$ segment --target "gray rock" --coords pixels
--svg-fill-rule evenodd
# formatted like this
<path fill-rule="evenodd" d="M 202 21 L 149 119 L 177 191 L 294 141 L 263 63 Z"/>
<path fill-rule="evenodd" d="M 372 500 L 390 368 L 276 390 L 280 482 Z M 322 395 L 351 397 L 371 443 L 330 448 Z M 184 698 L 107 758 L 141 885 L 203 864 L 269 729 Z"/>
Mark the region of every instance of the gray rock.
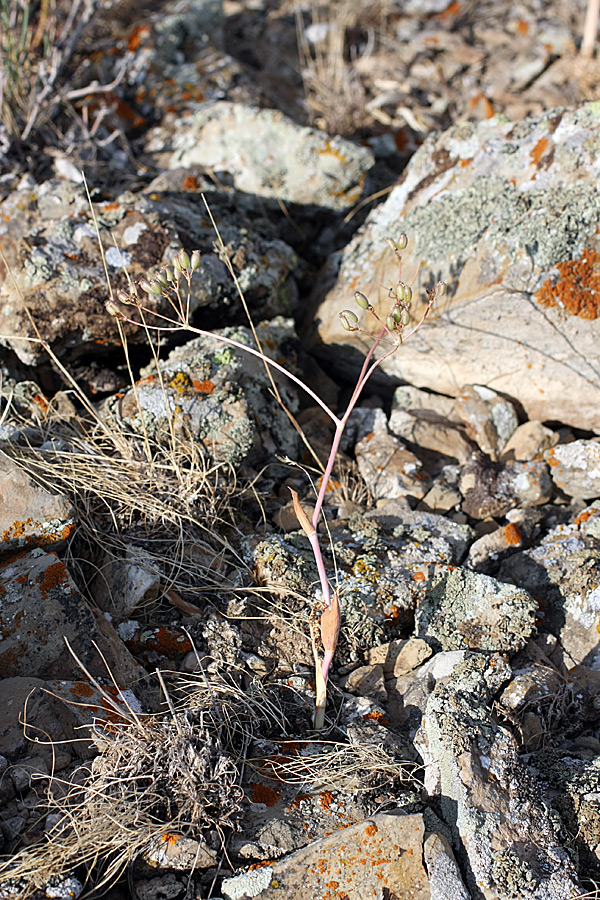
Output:
<path fill-rule="evenodd" d="M 437 653 L 411 673 L 390 678 L 386 683 L 389 698 L 387 706 L 390 725 L 408 734 L 413 738 L 421 725 L 423 715 L 429 698 L 437 682 L 444 683 L 451 679 L 454 668 L 465 659 L 465 650 L 458 651 L 443 651 Z"/>
<path fill-rule="evenodd" d="M 1 454 L 0 460 L 0 538 L 4 549 L 13 550 L 32 545 L 47 546 L 59 544 L 71 536 L 75 528 L 74 511 L 70 502 L 64 495 L 52 493 L 33 480 L 25 470 L 8 456 Z"/>
<path fill-rule="evenodd" d="M 432 650 L 426 642 L 418 638 L 411 638 L 407 640 L 397 640 L 369 649 L 365 655 L 366 661 L 369 665 L 381 665 L 386 678 L 396 678 L 402 675 L 406 675 L 418 667 L 431 656 Z"/>
<path fill-rule="evenodd" d="M 0 680 L 0 753 L 14 761 L 31 751 L 31 744 L 28 738 L 45 740 L 49 738 L 57 742 L 67 739 L 53 710 L 48 694 L 43 691 L 48 686 L 41 678 L 23 677 L 6 677 Z M 23 721 L 27 723 L 24 729 Z"/>
<path fill-rule="evenodd" d="M 430 892 L 430 900 L 470 900 L 470 895 L 464 885 L 459 869 L 448 841 L 441 834 L 433 833 L 427 836 L 424 846 L 424 859 L 428 875 Z"/>
<path fill-rule="evenodd" d="M 29 789 L 35 781 L 48 778 L 49 770 L 48 762 L 42 757 L 31 757 L 20 761 L 9 769 L 9 774 L 16 792 L 21 793 Z"/>
<path fill-rule="evenodd" d="M 549 465 L 552 478 L 557 487 L 569 496 L 579 499 L 590 499 L 600 495 L 600 442 L 593 440 L 579 440 L 553 447 L 545 452 L 544 457 Z"/>
<path fill-rule="evenodd" d="M 152 868 L 173 869 L 180 871 L 209 868 L 217 862 L 218 854 L 203 840 L 196 840 L 178 833 L 169 833 L 168 839 L 162 836 L 150 842 L 150 846 L 144 849 L 142 857 Z"/>
<path fill-rule="evenodd" d="M 336 283 L 318 310 L 319 336 L 326 345 L 338 348 L 337 366 L 352 370 L 359 350 L 366 351 L 368 340 L 342 330 L 337 314 L 358 285 L 381 314 L 387 311 L 387 284 L 397 278 L 397 265 L 384 240 L 402 230 L 410 237 L 402 268 L 407 280 L 422 262 L 412 302 L 417 316 L 422 309 L 423 290 L 443 278 L 450 288 L 424 328 L 381 364 L 388 375 L 443 394 L 456 395 L 463 384 L 493 385 L 494 390 L 521 403 L 529 419 L 562 421 L 580 428 L 600 431 L 600 385 L 595 367 L 600 326 L 600 312 L 589 280 L 597 262 L 597 225 L 600 220 L 600 197 L 595 166 L 600 142 L 597 107 L 590 103 L 569 110 L 557 109 L 516 123 L 494 118 L 475 124 L 459 123 L 440 136 L 431 136 L 411 159 L 401 183 L 373 213 L 343 253 Z"/>
<path fill-rule="evenodd" d="M 109 556 L 99 570 L 91 586 L 92 597 L 99 608 L 120 619 L 129 617 L 132 611 L 142 604 L 153 601 L 157 597 L 160 587 L 161 576 L 154 556 L 141 548 L 130 545 L 125 548 L 125 556 L 119 559 Z"/>
<path fill-rule="evenodd" d="M 222 101 L 200 104 L 193 116 L 180 119 L 172 129 L 172 150 L 165 168 L 186 168 L 193 165 L 201 165 L 216 171 L 225 170 L 233 177 L 235 188 L 239 191 L 260 197 L 278 199 L 287 204 L 324 207 L 334 210 L 344 210 L 354 205 L 361 197 L 363 179 L 373 164 L 374 158 L 369 150 L 339 137 L 330 137 L 320 131 L 298 125 L 277 110 L 254 108 L 241 104 Z M 255 138 L 258 132 L 261 138 L 258 143 Z"/>
<path fill-rule="evenodd" d="M 537 506 L 547 503 L 552 495 L 552 483 L 547 464 L 541 460 L 526 462 L 511 462 L 503 464 L 494 464 L 485 459 L 476 459 L 464 466 L 461 471 L 459 486 L 464 498 L 462 506 L 463 511 L 473 518 L 480 519 L 503 516 L 516 506 L 524 507 Z"/>
<path fill-rule="evenodd" d="M 466 426 L 467 433 L 491 459 L 496 460 L 519 425 L 517 414 L 513 404 L 500 396 L 495 391 L 481 385 L 468 385 L 462 388 L 457 398 L 458 405 L 457 409 Z"/>
<path fill-rule="evenodd" d="M 491 651 L 514 652 L 522 648 L 534 629 L 534 615 L 539 605 L 526 591 L 502 583 L 488 576 L 475 573 L 463 568 L 434 565 L 422 568 L 423 578 L 420 584 L 415 623 L 415 633 L 442 650 L 475 649 Z"/>
<path fill-rule="evenodd" d="M 416 900 L 429 900 L 427 876 L 422 863 L 422 845 L 425 830 L 421 814 L 407 815 L 388 813 L 380 813 L 314 842 L 271 866 L 241 874 L 224 880 L 221 889 L 224 896 L 230 900 L 247 900 L 255 897 L 264 900 L 284 896 L 305 900 L 314 900 L 333 888 L 345 897 L 383 896 L 382 891 L 392 896 L 410 896 Z"/>
<path fill-rule="evenodd" d="M 511 675 L 504 657 L 473 654 L 457 667 L 450 682 L 436 687 L 428 701 L 419 742 L 426 764 L 426 786 L 430 793 L 438 796 L 444 818 L 464 848 L 469 862 L 469 889 L 486 900 L 551 900 L 577 894 L 580 888 L 573 865 L 557 834 L 538 781 L 520 760 L 512 737 L 495 723 L 490 712 L 494 696 Z"/>
<path fill-rule="evenodd" d="M 513 556 L 501 564 L 497 576 L 500 580 L 518 585 L 537 598 L 544 615 L 544 629 L 554 633 L 559 639 L 564 652 L 564 663 L 568 669 L 579 662 L 594 668 L 600 668 L 600 653 L 596 628 L 600 611 L 600 556 L 595 538 L 583 535 L 578 524 L 555 528 L 535 547 Z M 583 526 L 588 521 L 584 517 Z"/>
<path fill-rule="evenodd" d="M 375 499 L 395 499 L 400 497 L 409 496 L 419 499 L 426 495 L 430 482 L 428 477 L 422 470 L 422 462 L 397 438 L 393 434 L 375 433 L 366 437 L 355 446 L 356 461 L 360 472 Z"/>
<path fill-rule="evenodd" d="M 413 547 L 423 545 L 422 552 L 416 557 L 411 553 L 413 560 L 425 561 L 434 557 L 458 563 L 462 561 L 474 537 L 474 531 L 469 525 L 455 522 L 443 516 L 424 511 L 406 509 L 396 504 L 387 504 L 382 508 L 370 511 L 365 514 L 365 520 L 378 522 L 390 529 L 394 538 L 410 541 Z"/>
<path fill-rule="evenodd" d="M 105 405 L 106 410 L 126 422 L 128 426 L 159 441 L 170 443 L 173 434 L 202 443 L 206 453 L 215 459 L 237 465 L 249 456 L 255 463 L 277 453 L 294 457 L 299 436 L 271 391 L 271 384 L 262 361 L 240 349 L 226 345 L 216 339 L 199 337 L 170 352 L 165 361 L 160 364 L 160 378 L 154 363 L 144 370 L 144 377 L 120 399 L 112 397 Z M 278 319 L 258 325 L 258 333 L 265 349 L 277 358 L 284 358 L 293 372 L 295 339 L 291 320 Z M 294 385 L 278 372 L 273 375 L 284 403 L 291 412 L 297 409 L 297 399 Z M 248 328 L 225 328 L 220 333 L 253 349 L 254 343 Z"/>

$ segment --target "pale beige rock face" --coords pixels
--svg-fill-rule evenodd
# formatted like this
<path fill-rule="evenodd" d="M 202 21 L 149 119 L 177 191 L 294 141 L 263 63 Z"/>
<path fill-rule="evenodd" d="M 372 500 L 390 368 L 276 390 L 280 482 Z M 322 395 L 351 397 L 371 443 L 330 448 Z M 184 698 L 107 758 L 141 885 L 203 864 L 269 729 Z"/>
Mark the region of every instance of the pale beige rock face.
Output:
<path fill-rule="evenodd" d="M 425 290 L 442 278 L 449 286 L 424 328 L 382 364 L 386 373 L 416 386 L 456 396 L 464 384 L 482 384 L 521 403 L 529 419 L 558 420 L 582 428 L 600 430 L 600 377 L 597 370 L 600 320 L 541 305 L 538 292 L 546 282 L 571 305 L 567 288 L 573 287 L 576 301 L 587 304 L 583 315 L 599 316 L 592 270 L 599 244 L 596 233 L 600 210 L 596 163 L 600 147 L 600 107 L 595 103 L 568 110 L 557 110 L 517 123 L 495 120 L 454 126 L 439 137 L 428 139 L 411 161 L 400 184 L 371 216 L 342 255 L 337 280 L 317 311 L 319 339 L 340 348 L 338 367 L 350 371 L 369 344 L 364 336 L 346 333 L 339 324 L 338 311 L 351 305 L 356 288 L 366 294 L 379 313 L 387 313 L 387 286 L 398 279 L 397 265 L 384 240 L 405 230 L 410 240 L 403 258 L 403 279 L 408 281 L 422 264 L 413 287 L 415 317 L 423 311 Z M 586 260 L 592 263 L 584 277 L 577 275 Z"/>

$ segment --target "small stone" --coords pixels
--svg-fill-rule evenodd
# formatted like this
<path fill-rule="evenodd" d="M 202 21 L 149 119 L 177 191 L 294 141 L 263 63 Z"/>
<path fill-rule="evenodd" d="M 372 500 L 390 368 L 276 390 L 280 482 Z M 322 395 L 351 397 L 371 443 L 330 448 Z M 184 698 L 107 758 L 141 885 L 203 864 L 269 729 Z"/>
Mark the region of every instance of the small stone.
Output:
<path fill-rule="evenodd" d="M 538 421 L 527 421 L 516 428 L 504 447 L 500 457 L 504 460 L 530 461 L 541 458 L 545 451 L 556 445 L 559 439 L 558 435 Z"/>
<path fill-rule="evenodd" d="M 465 435 L 463 426 L 453 424 L 443 420 L 432 421 L 420 416 L 398 409 L 391 412 L 389 423 L 390 431 L 398 437 L 419 447 L 433 451 L 455 459 L 462 463 L 470 459 L 476 447 Z"/>
<path fill-rule="evenodd" d="M 430 900 L 470 900 L 470 895 L 465 887 L 452 850 L 448 842 L 441 834 L 433 833 L 427 836 L 423 848 L 424 858 L 429 880 Z"/>
<path fill-rule="evenodd" d="M 462 388 L 458 396 L 458 411 L 466 425 L 468 434 L 491 459 L 495 461 L 518 426 L 518 418 L 513 404 L 489 388 L 479 385 L 468 385 Z"/>
<path fill-rule="evenodd" d="M 462 510 L 474 518 L 481 519 L 506 515 L 515 506 L 527 507 L 541 505 L 548 502 L 552 495 L 552 484 L 547 465 L 544 461 L 538 460 L 529 462 L 491 463 L 485 459 L 477 459 L 463 467 L 460 479 L 460 489 L 464 498 Z"/>
<path fill-rule="evenodd" d="M 366 654 L 366 661 L 371 665 L 381 665 L 386 678 L 397 677 L 408 674 L 419 666 L 433 654 L 429 645 L 423 640 L 419 638 L 411 638 L 407 640 L 391 641 L 368 650 Z"/>
<path fill-rule="evenodd" d="M 420 499 L 425 495 L 429 487 L 429 479 L 422 471 L 422 463 L 399 439 L 390 434 L 380 433 L 368 436 L 356 445 L 355 450 L 359 470 L 375 499 L 393 499 L 405 496 L 410 496 Z"/>
<path fill-rule="evenodd" d="M 593 440 L 578 440 L 567 444 L 559 445 L 546 451 L 543 456 L 549 465 L 552 478 L 557 487 L 569 496 L 582 500 L 594 498 L 600 495 L 600 442 Z"/>
<path fill-rule="evenodd" d="M 49 771 L 46 760 L 41 757 L 33 757 L 22 761 L 11 767 L 9 773 L 15 790 L 20 793 L 30 788 L 35 782 L 48 777 Z"/>
<path fill-rule="evenodd" d="M 366 665 L 358 668 L 342 679 L 339 685 L 341 689 L 363 697 L 372 698 L 381 703 L 385 703 L 387 699 L 387 693 L 385 688 L 384 673 L 383 665 Z"/>

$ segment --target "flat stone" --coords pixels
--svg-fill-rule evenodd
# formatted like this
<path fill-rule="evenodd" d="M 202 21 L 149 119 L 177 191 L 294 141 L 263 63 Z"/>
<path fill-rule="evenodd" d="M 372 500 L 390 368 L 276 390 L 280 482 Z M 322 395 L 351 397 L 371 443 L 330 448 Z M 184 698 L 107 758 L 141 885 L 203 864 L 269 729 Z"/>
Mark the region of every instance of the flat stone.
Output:
<path fill-rule="evenodd" d="M 403 277 L 408 281 L 421 265 L 412 293 L 415 317 L 425 308 L 425 289 L 442 278 L 449 287 L 422 329 L 382 363 L 382 370 L 392 377 L 443 395 L 457 396 L 464 384 L 488 385 L 504 397 L 521 404 L 529 420 L 556 421 L 600 433 L 600 386 L 595 365 L 600 334 L 600 310 L 595 283 L 599 255 L 597 229 L 600 219 L 600 202 L 596 166 L 600 143 L 597 104 L 587 103 L 568 109 L 554 109 L 514 122 L 497 116 L 478 123 L 458 123 L 440 135 L 431 135 L 412 157 L 400 181 L 383 204 L 376 208 L 330 270 L 336 282 L 317 310 L 319 341 L 333 349 L 337 368 L 353 377 L 370 345 L 366 337 L 343 330 L 338 313 L 358 286 L 382 317 L 389 313 L 388 285 L 397 281 L 397 261 L 384 242 L 402 231 L 410 237 L 402 265 Z"/>
<path fill-rule="evenodd" d="M 107 621 L 101 615 L 95 616 L 76 587 L 65 565 L 55 554 L 45 553 L 41 549 L 31 551 L 0 565 L 0 625 L 2 636 L 0 643 L 0 675 L 6 678 L 22 675 L 46 678 L 68 675 L 79 676 L 81 671 L 64 643 L 67 637 L 72 648 L 93 675 L 106 676 L 106 666 L 92 642 L 97 644 L 118 683 L 125 685 L 138 679 L 143 671 L 132 658 Z"/>
<path fill-rule="evenodd" d="M 381 813 L 321 839 L 270 866 L 224 880 L 221 889 L 226 900 L 241 900 L 245 898 L 258 898 L 268 900 L 283 896 L 306 900 L 314 900 L 333 890 L 352 899 L 369 896 L 410 896 L 412 900 L 430 900 L 427 876 L 422 861 L 422 848 L 425 829 L 421 814 L 406 815 L 390 813 Z"/>
<path fill-rule="evenodd" d="M 436 452 L 455 459 L 462 463 L 466 462 L 471 456 L 475 448 L 474 444 L 466 436 L 463 427 L 444 420 L 433 421 L 420 415 L 416 415 L 401 409 L 392 410 L 389 421 L 389 427 L 391 432 L 400 438 L 425 449 L 432 450 Z"/>
<path fill-rule="evenodd" d="M 432 655 L 432 650 L 424 640 L 417 638 L 411 638 L 406 640 L 391 641 L 368 650 L 366 654 L 366 659 L 369 665 L 381 665 L 386 678 L 397 677 L 408 674 L 419 666 Z"/>
<path fill-rule="evenodd" d="M 530 461 L 541 458 L 545 451 L 555 446 L 559 439 L 559 435 L 538 421 L 528 421 L 517 427 L 506 443 L 500 456 L 504 460 Z"/>
<path fill-rule="evenodd" d="M 457 398 L 458 404 L 458 411 L 466 426 L 467 433 L 491 459 L 495 461 L 518 426 L 518 418 L 514 405 L 489 388 L 481 385 L 468 385 L 462 388 Z"/>

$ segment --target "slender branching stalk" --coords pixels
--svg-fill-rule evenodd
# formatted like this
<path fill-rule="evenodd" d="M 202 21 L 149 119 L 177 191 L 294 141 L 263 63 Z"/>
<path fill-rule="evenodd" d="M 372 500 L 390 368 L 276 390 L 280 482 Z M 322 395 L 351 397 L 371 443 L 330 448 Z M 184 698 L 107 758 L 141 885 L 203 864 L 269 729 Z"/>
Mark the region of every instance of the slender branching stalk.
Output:
<path fill-rule="evenodd" d="M 324 726 L 327 679 L 340 631 L 341 615 L 337 591 L 332 591 L 327 576 L 317 529 L 335 461 L 345 427 L 369 379 L 377 368 L 423 325 L 435 301 L 445 293 L 446 285 L 441 281 L 427 293 L 427 302 L 421 316 L 415 320 L 411 311 L 412 287 L 401 280 L 401 252 L 407 247 L 407 237 L 403 233 L 397 241 L 388 238 L 387 243 L 398 261 L 398 281 L 389 288 L 390 307 L 383 318 L 379 316 L 366 296 L 359 291 L 354 294 L 355 303 L 375 322 L 375 331 L 368 331 L 359 326 L 359 316 L 351 310 L 341 310 L 340 321 L 345 331 L 362 333 L 372 342 L 343 415 L 337 416 L 318 395 L 297 376 L 262 352 L 239 341 L 195 327 L 190 321 L 191 280 L 201 263 L 201 253 L 196 250 L 190 255 L 183 249 L 174 258 L 171 265 L 163 267 L 153 279 L 130 284 L 129 292 L 121 291 L 106 303 L 108 314 L 122 321 L 159 332 L 187 332 L 231 346 L 257 357 L 269 368 L 273 368 L 290 379 L 325 411 L 334 423 L 335 430 L 327 462 L 312 515 L 308 516 L 303 509 L 296 493 L 292 491 L 294 507 L 299 522 L 311 545 L 319 577 L 323 610 L 320 620 L 320 635 L 324 653 L 322 660 L 319 655 L 316 621 L 311 619 L 311 636 L 315 665 L 316 681 L 315 730 Z M 143 295 L 166 298 L 171 310 L 168 314 L 158 313 L 144 305 Z"/>

